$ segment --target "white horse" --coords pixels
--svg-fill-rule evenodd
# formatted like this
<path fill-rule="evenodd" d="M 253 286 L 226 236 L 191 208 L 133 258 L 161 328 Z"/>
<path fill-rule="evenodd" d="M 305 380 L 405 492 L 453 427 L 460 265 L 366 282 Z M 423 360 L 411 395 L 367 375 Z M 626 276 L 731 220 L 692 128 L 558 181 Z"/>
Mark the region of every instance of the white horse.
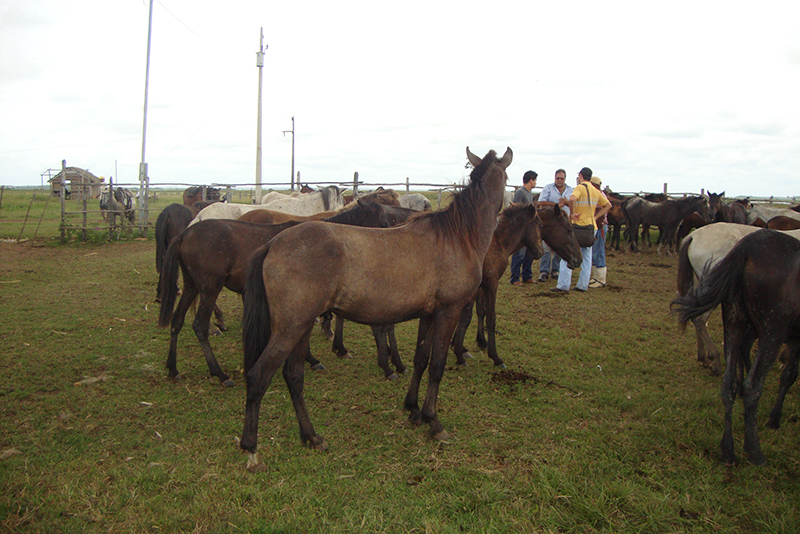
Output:
<path fill-rule="evenodd" d="M 684 240 L 680 250 L 678 268 L 678 293 L 682 296 L 686 295 L 693 284 L 699 284 L 706 266 L 710 269 L 725 257 L 732 248 L 746 236 L 763 228 L 732 223 L 719 222 L 702 227 L 694 231 Z M 715 374 L 721 374 L 720 353 L 707 331 L 707 323 L 711 311 L 692 320 L 696 330 L 698 353 L 698 360 L 706 366 L 710 365 Z M 800 240 L 800 229 L 782 232 Z"/>
<path fill-rule="evenodd" d="M 413 209 L 417 211 L 421 211 L 430 210 L 432 206 L 427 197 L 420 193 L 413 193 L 405 195 L 399 197 L 399 202 L 402 207 Z"/>
<path fill-rule="evenodd" d="M 262 204 L 263 207 L 274 211 L 278 211 L 295 215 L 306 216 L 325 211 L 334 211 L 340 209 L 345 205 L 344 198 L 337 186 L 326 186 L 320 188 L 316 191 L 296 196 L 290 196 L 284 195 L 284 198 L 279 198 Z"/>
<path fill-rule="evenodd" d="M 237 219 L 246 212 L 259 209 L 265 209 L 265 206 L 233 203 L 214 203 L 201 210 L 194 219 L 190 222 L 189 227 L 202 220 L 211 219 Z"/>
<path fill-rule="evenodd" d="M 287 194 L 275 191 L 268 191 L 262 196 L 260 204 L 265 205 L 276 200 L 292 197 L 296 197 L 302 194 L 298 191 Z"/>
<path fill-rule="evenodd" d="M 779 216 L 785 216 L 796 220 L 800 220 L 800 213 L 794 211 L 790 209 L 782 208 L 775 208 L 763 205 L 753 205 L 753 207 L 749 210 L 746 223 L 751 224 L 757 219 L 761 219 L 764 223 L 768 223 L 773 218 Z"/>

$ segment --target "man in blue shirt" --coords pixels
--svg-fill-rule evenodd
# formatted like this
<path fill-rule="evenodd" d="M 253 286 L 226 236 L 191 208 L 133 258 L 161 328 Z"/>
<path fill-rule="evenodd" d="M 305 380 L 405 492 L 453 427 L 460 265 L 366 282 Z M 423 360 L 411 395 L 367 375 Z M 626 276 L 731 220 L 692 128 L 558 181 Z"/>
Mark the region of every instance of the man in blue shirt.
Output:
<path fill-rule="evenodd" d="M 569 219 L 570 211 L 568 201 L 574 189 L 566 184 L 566 172 L 562 169 L 558 169 L 555 173 L 554 183 L 549 184 L 544 187 L 539 197 L 538 202 L 539 207 L 546 207 L 557 205 L 564 211 Z M 544 254 L 540 259 L 540 273 L 539 282 L 545 282 L 548 278 L 553 277 L 558 278 L 560 259 L 548 246 L 544 241 L 543 243 Z"/>

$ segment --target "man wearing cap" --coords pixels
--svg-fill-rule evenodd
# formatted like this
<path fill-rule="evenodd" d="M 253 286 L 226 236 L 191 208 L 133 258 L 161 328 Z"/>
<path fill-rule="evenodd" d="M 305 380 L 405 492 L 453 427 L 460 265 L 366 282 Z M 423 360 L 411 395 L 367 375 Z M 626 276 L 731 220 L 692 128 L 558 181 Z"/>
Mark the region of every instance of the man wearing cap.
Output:
<path fill-rule="evenodd" d="M 605 287 L 607 274 L 605 248 L 608 225 L 607 215 L 603 215 L 602 218 L 596 218 L 598 228 L 595 235 L 595 242 L 592 248 L 592 259 L 591 278 L 588 288 L 600 288 Z M 591 184 L 607 199 L 606 195 L 601 191 L 602 181 L 597 175 L 593 175 L 591 179 Z"/>
<path fill-rule="evenodd" d="M 533 281 L 532 267 L 533 257 L 528 254 L 526 248 L 522 247 L 518 252 L 512 255 L 511 264 L 511 284 L 517 286 Z M 532 189 L 536 186 L 536 182 L 538 175 L 535 171 L 529 170 L 524 173 L 523 178 L 523 185 L 515 191 L 512 203 L 517 204 L 533 204 L 533 198 Z"/>
<path fill-rule="evenodd" d="M 602 219 L 611 208 L 611 204 L 602 193 L 591 185 L 592 170 L 587 167 L 583 167 L 577 177 L 578 184 L 569 198 L 570 217 L 573 224 L 584 226 L 591 225 L 597 230 L 597 218 Z M 582 258 L 581 271 L 576 286 L 576 290 L 583 292 L 587 291 L 590 279 L 590 271 L 592 263 L 592 246 L 581 247 Z M 560 266 L 557 286 L 550 291 L 568 292 L 571 284 L 572 270 L 567 267 L 567 262 L 562 259 Z"/>
<path fill-rule="evenodd" d="M 539 196 L 538 203 L 539 207 L 549 207 L 557 204 L 569 218 L 570 213 L 568 204 L 568 200 L 573 191 L 572 187 L 566 185 L 566 171 L 562 169 L 558 169 L 555 173 L 554 183 L 547 184 L 543 189 Z M 539 282 L 544 282 L 550 277 L 557 277 L 559 273 L 559 266 L 561 260 L 555 252 L 551 250 L 547 244 L 543 240 L 543 254 L 540 260 L 539 268 L 540 272 Z"/>

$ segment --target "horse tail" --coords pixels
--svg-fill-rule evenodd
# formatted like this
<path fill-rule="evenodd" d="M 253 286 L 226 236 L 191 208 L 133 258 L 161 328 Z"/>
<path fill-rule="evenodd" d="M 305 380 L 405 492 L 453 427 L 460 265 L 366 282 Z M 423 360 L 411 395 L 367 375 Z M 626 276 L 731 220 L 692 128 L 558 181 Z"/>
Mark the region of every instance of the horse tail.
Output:
<path fill-rule="evenodd" d="M 269 245 L 265 245 L 254 252 L 250 257 L 243 292 L 243 315 L 242 322 L 244 357 L 243 369 L 245 374 L 252 368 L 268 344 L 271 334 L 271 330 L 269 308 L 264 284 L 263 271 L 263 263 L 269 251 Z"/>
<path fill-rule="evenodd" d="M 698 285 L 691 287 L 687 294 L 672 301 L 671 310 L 679 316 L 679 322 L 684 324 L 714 309 L 725 299 L 740 292 L 740 283 L 749 252 L 742 247 L 736 246 L 730 251 L 726 257 L 709 270 L 711 259 L 705 266 Z"/>
<path fill-rule="evenodd" d="M 691 287 L 693 281 L 694 273 L 691 263 L 689 259 L 688 250 L 692 240 L 692 236 L 687 236 L 684 240 L 680 248 L 678 260 L 677 289 L 679 296 L 685 296 Z"/>
<path fill-rule="evenodd" d="M 180 248 L 183 238 L 182 234 L 173 240 L 168 247 L 164 256 L 159 277 L 159 288 L 158 292 L 161 299 L 158 324 L 161 327 L 166 327 L 170 325 L 174 306 L 178 293 L 178 276 L 180 257 Z"/>
<path fill-rule="evenodd" d="M 164 260 L 165 253 L 169 244 L 167 237 L 167 227 L 169 216 L 168 212 L 162 211 L 157 218 L 155 226 L 156 248 L 156 269 L 158 273 L 160 273 Z"/>

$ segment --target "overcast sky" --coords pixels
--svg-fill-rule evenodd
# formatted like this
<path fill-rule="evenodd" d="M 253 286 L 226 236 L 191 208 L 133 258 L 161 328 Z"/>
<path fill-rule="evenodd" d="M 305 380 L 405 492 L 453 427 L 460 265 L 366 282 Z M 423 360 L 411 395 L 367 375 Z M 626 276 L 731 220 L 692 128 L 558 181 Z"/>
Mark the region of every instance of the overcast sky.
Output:
<path fill-rule="evenodd" d="M 728 196 L 800 195 L 800 1 L 673 1 L 669 2 L 417 1 L 228 1 L 158 0 L 154 4 L 146 153 L 152 183 L 253 183 L 255 179 L 259 30 L 263 27 L 266 50 L 263 74 L 263 183 L 288 183 L 291 173 L 291 118 L 295 116 L 296 166 L 303 182 L 346 182 L 356 173 L 368 184 L 405 182 L 447 184 L 464 180 L 465 147 L 482 156 L 490 149 L 515 151 L 508 183 L 519 184 L 526 169 L 538 171 L 542 187 L 563 166 L 571 179 L 586 165 L 616 192 L 660 191 L 666 182 L 671 192 L 725 191 Z M 125 183 L 137 182 L 141 153 L 149 0 L 3 0 L 0 4 L 0 185 L 39 185 L 41 172 L 67 163 Z"/>

